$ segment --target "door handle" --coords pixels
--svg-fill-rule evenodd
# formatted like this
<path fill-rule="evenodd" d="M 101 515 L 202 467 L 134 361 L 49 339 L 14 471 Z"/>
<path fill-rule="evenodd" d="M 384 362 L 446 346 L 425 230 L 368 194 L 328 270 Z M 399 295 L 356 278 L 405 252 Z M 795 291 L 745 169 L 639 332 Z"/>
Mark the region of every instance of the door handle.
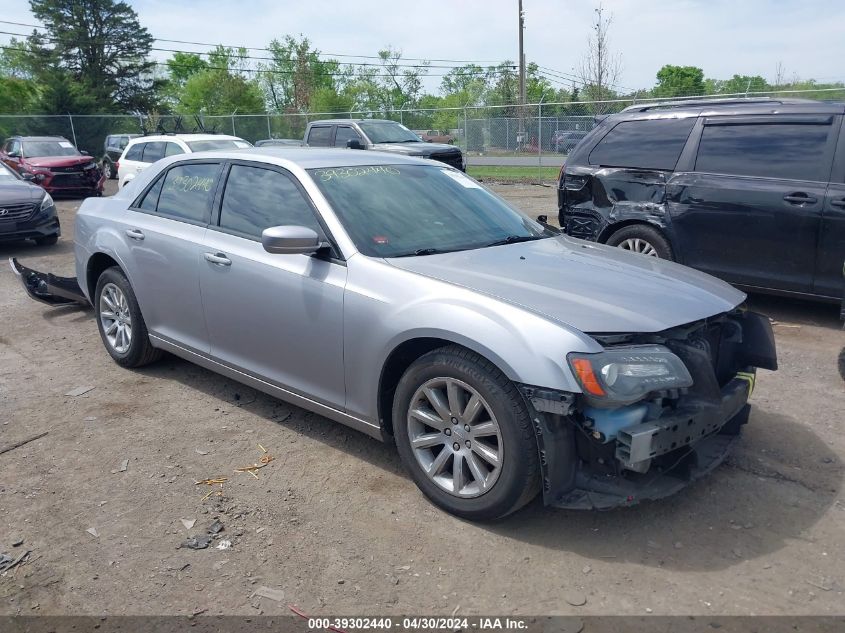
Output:
<path fill-rule="evenodd" d="M 808 194 L 801 192 L 797 192 L 792 194 L 788 194 L 783 197 L 784 201 L 794 204 L 798 204 L 813 203 L 817 202 L 817 198 L 808 195 Z"/>
<path fill-rule="evenodd" d="M 831 199 L 830 204 L 831 206 L 839 208 L 845 208 L 845 198 L 842 199 L 832 200 Z"/>
<path fill-rule="evenodd" d="M 127 229 L 125 232 L 128 237 L 134 240 L 140 241 L 144 239 L 145 235 L 141 230 L 135 229 Z"/>
<path fill-rule="evenodd" d="M 206 252 L 204 255 L 205 260 L 216 265 L 221 266 L 230 266 L 232 262 L 224 254 L 219 252 L 217 253 Z"/>

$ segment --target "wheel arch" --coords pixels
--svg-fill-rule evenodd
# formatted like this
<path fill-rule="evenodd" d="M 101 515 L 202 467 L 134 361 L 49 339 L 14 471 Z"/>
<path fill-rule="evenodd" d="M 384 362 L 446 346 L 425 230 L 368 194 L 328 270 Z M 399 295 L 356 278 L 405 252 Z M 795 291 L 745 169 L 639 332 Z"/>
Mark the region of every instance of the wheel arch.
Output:
<path fill-rule="evenodd" d="M 604 243 L 615 233 L 620 230 L 631 226 L 640 225 L 646 226 L 654 229 L 658 231 L 667 239 L 674 249 L 674 243 L 665 225 L 647 219 L 639 218 L 628 218 L 608 225 L 600 232 L 597 238 L 597 242 Z"/>
<path fill-rule="evenodd" d="M 101 252 L 97 252 L 90 257 L 86 265 L 85 281 L 87 293 L 93 304 L 94 300 L 93 294 L 96 287 L 97 281 L 104 271 L 111 267 L 117 267 L 123 270 L 118 262 L 108 254 Z"/>
<path fill-rule="evenodd" d="M 454 340 L 454 336 L 447 338 L 442 335 L 433 335 L 410 338 L 396 345 L 387 356 L 382 366 L 379 378 L 377 403 L 378 409 L 378 418 L 385 438 L 393 438 L 393 423 L 392 414 L 394 394 L 400 380 L 410 365 L 423 355 L 433 350 L 448 346 L 457 345 L 477 354 L 497 367 L 510 380 L 513 376 L 513 370 L 500 358 L 489 350 L 479 349 L 477 345 L 463 341 Z"/>

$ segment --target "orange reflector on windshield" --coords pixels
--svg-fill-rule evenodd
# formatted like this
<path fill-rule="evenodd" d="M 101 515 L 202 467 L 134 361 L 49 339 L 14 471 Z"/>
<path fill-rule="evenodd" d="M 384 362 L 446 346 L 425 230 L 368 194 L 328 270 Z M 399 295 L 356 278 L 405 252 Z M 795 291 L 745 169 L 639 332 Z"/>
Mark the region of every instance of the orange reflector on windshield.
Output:
<path fill-rule="evenodd" d="M 597 396 L 605 396 L 606 393 L 600 384 L 594 372 L 591 364 L 587 359 L 572 359 L 572 364 L 576 371 L 580 382 L 587 393 Z"/>

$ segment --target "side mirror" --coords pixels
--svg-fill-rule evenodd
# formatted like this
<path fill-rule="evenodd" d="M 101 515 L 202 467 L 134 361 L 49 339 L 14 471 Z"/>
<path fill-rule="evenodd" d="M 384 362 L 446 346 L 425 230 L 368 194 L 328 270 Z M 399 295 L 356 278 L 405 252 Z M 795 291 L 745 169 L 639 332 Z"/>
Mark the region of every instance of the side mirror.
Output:
<path fill-rule="evenodd" d="M 351 149 L 360 150 L 366 149 L 359 139 L 349 139 L 347 142 L 347 148 Z"/>
<path fill-rule="evenodd" d="M 537 220 L 539 223 L 544 225 L 548 223 L 548 216 L 544 214 L 542 214 L 537 216 Z"/>
<path fill-rule="evenodd" d="M 301 226 L 276 226 L 267 228 L 263 231 L 261 240 L 265 251 L 275 254 L 313 254 L 328 245 L 321 241 L 320 237 L 314 230 Z"/>
<path fill-rule="evenodd" d="M 21 174 L 21 176 L 25 181 L 34 182 L 35 180 L 35 175 L 30 173 L 25 173 Z"/>

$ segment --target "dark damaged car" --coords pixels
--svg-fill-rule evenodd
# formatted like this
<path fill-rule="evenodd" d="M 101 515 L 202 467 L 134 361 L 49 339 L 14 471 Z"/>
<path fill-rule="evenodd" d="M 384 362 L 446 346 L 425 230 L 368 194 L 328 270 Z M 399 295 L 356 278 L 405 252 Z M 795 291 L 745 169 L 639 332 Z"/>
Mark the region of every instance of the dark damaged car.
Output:
<path fill-rule="evenodd" d="M 744 288 L 839 302 L 843 295 L 842 262 L 845 255 L 845 134 L 841 133 L 845 104 L 798 100 L 744 99 L 674 102 L 629 107 L 621 113 L 604 119 L 571 154 L 560 174 L 558 189 L 559 221 L 566 234 L 689 265 Z"/>
<path fill-rule="evenodd" d="M 44 189 L 19 175 L 0 163 L 0 242 L 31 239 L 41 246 L 56 244 L 61 232 L 60 225 L 53 199 Z"/>
<path fill-rule="evenodd" d="M 139 367 L 157 359 L 164 350 L 394 445 L 421 492 L 443 509 L 469 519 L 490 519 L 512 513 L 540 493 L 547 504 L 568 508 L 607 508 L 667 496 L 719 465 L 746 422 L 757 368 L 777 369 L 776 354 L 769 319 L 743 309 L 744 294 L 726 283 L 683 266 L 569 238 L 531 220 L 457 169 L 431 161 L 384 153 L 340 149 L 258 148 L 174 156 L 157 161 L 113 197 L 86 200 L 75 224 L 76 280 L 43 274 L 12 262 L 30 295 L 52 304 L 75 299 L 92 303 L 105 350 L 121 367 Z"/>

